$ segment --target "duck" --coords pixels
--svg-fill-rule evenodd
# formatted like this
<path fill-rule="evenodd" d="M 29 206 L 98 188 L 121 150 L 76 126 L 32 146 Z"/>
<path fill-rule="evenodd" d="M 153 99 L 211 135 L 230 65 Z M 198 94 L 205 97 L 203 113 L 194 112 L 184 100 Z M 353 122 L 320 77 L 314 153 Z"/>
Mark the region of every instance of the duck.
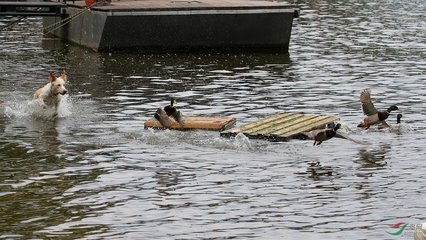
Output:
<path fill-rule="evenodd" d="M 160 122 L 161 125 L 166 128 L 170 128 L 174 122 L 177 122 L 180 126 L 182 128 L 184 124 L 183 117 L 181 111 L 176 109 L 175 104 L 176 104 L 176 100 L 175 98 L 171 98 L 170 103 L 171 104 L 164 107 L 159 107 L 154 115 L 155 119 Z"/>
<path fill-rule="evenodd" d="M 403 115 L 400 113 L 398 114 L 397 115 L 397 123 L 398 125 L 402 122 L 401 121 Z"/>
<path fill-rule="evenodd" d="M 163 107 L 161 107 L 157 109 L 155 115 L 154 113 L 154 118 L 158 121 L 159 121 L 161 125 L 165 128 L 170 128 L 172 126 L 173 122 L 172 120 L 167 114 Z"/>
<path fill-rule="evenodd" d="M 398 133 L 400 132 L 401 128 L 401 120 L 403 115 L 400 113 L 396 115 L 398 116 L 397 117 L 396 124 L 386 126 L 384 127 L 389 127 L 391 131 Z"/>
<path fill-rule="evenodd" d="M 321 144 L 324 141 L 326 141 L 336 136 L 337 131 L 341 126 L 340 122 L 336 124 L 334 126 L 334 124 L 323 129 L 312 130 L 312 131 L 304 133 L 303 134 L 309 138 L 314 140 L 313 146 L 317 146 Z"/>
<path fill-rule="evenodd" d="M 392 105 L 385 111 L 379 111 L 375 108 L 373 103 L 371 99 L 371 90 L 369 89 L 365 89 L 361 92 L 360 97 L 360 101 L 362 106 L 362 110 L 365 116 L 364 118 L 358 126 L 367 129 L 372 125 L 381 124 L 386 126 L 387 124 L 385 121 L 389 116 L 392 111 L 398 110 L 398 107 L 396 105 Z"/>
<path fill-rule="evenodd" d="M 309 165 L 306 172 L 311 174 L 313 176 L 327 175 L 331 176 L 333 174 L 333 170 L 331 167 L 327 166 L 322 166 L 320 162 L 316 161 L 318 162 L 309 162 L 308 165 Z"/>

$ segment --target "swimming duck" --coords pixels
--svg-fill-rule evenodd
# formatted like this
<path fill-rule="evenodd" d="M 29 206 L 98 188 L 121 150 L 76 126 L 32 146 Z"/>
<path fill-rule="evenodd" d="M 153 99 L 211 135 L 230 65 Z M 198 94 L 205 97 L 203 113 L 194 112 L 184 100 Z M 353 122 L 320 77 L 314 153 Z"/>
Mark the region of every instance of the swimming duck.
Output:
<path fill-rule="evenodd" d="M 337 135 L 336 134 L 337 130 L 341 127 L 341 124 L 339 123 L 335 125 L 332 125 L 332 127 L 327 127 L 324 129 L 313 130 L 303 134 L 305 135 L 309 138 L 314 140 L 313 146 L 317 145 L 316 146 L 320 145 L 323 141 L 326 141 L 332 138 Z"/>
<path fill-rule="evenodd" d="M 331 167 L 327 166 L 322 166 L 320 162 L 316 161 L 318 162 L 309 162 L 308 165 L 309 165 L 306 172 L 311 174 L 313 176 L 327 175 L 331 176 L 333 174 L 333 170 Z"/>
<path fill-rule="evenodd" d="M 178 122 L 181 128 L 182 128 L 184 123 L 182 114 L 179 110 L 178 111 L 174 105 L 176 104 L 176 100 L 172 97 L 171 100 L 170 105 L 168 105 L 163 108 L 162 107 L 158 108 L 154 116 L 165 128 L 170 128 L 174 121 Z"/>
<path fill-rule="evenodd" d="M 390 125 L 386 125 L 381 128 L 388 127 L 389 127 L 391 131 L 393 131 L 399 133 L 401 129 L 401 122 L 402 114 L 398 113 L 400 114 L 397 114 L 397 120 L 395 125 L 393 125 L 393 124 L 389 126 Z"/>
<path fill-rule="evenodd" d="M 397 124 L 400 124 L 401 122 L 402 114 L 398 113 L 400 114 L 397 114 Z"/>
<path fill-rule="evenodd" d="M 387 124 L 385 121 L 389 116 L 392 111 L 398 110 L 398 107 L 394 105 L 390 106 L 386 111 L 378 111 L 374 106 L 371 99 L 371 93 L 370 89 L 365 89 L 361 92 L 360 96 L 360 100 L 362 105 L 363 114 L 367 116 L 363 119 L 363 121 L 357 126 L 359 127 L 363 127 L 367 129 L 372 125 L 378 124 L 382 124 L 386 126 Z"/>

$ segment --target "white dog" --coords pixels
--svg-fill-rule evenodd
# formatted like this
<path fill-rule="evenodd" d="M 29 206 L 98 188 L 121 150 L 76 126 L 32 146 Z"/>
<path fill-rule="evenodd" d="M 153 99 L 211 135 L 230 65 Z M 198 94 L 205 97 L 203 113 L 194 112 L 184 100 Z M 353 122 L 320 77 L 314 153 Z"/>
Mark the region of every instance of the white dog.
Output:
<path fill-rule="evenodd" d="M 43 108 L 53 108 L 54 112 L 53 117 L 56 118 L 58 114 L 58 107 L 61 99 L 61 95 L 67 94 L 67 90 L 65 87 L 67 80 L 66 70 L 63 70 L 60 76 L 56 77 L 52 72 L 49 72 L 49 82 L 43 87 L 35 91 L 33 98 L 40 100 L 40 103 Z"/>

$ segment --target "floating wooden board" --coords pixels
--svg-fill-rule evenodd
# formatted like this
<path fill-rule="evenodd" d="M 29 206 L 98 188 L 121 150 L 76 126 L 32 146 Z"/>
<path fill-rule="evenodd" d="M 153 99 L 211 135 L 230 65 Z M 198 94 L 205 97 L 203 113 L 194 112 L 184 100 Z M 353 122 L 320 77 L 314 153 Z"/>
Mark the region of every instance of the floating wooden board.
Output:
<path fill-rule="evenodd" d="M 183 129 L 176 121 L 171 127 L 171 129 L 182 130 L 196 129 L 213 130 L 222 131 L 226 129 L 235 124 L 236 120 L 234 117 L 220 116 L 183 116 L 184 124 Z M 151 118 L 144 123 L 144 128 L 164 128 L 155 118 Z"/>
<path fill-rule="evenodd" d="M 323 129 L 327 124 L 332 123 L 338 120 L 337 117 L 326 115 L 319 115 L 295 113 L 283 113 L 263 118 L 243 125 L 238 127 L 221 132 L 221 136 L 230 137 L 242 133 L 251 138 L 265 139 L 275 141 L 285 141 L 296 138 L 302 138 L 306 135 L 301 134 L 301 133 L 310 131 L 316 129 Z"/>

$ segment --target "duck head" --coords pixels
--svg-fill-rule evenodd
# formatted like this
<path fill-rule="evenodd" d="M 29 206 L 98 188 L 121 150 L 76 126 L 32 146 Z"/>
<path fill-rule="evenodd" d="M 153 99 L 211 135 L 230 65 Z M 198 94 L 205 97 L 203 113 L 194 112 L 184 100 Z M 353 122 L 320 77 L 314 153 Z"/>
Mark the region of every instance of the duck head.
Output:
<path fill-rule="evenodd" d="M 401 122 L 402 114 L 397 114 L 397 124 L 400 124 Z"/>
<path fill-rule="evenodd" d="M 170 101 L 170 106 L 174 106 L 176 103 L 176 99 L 172 97 Z"/>
<path fill-rule="evenodd" d="M 333 130 L 336 132 L 339 128 L 340 130 L 341 124 L 339 123 L 337 123 L 334 127 Z"/>
<path fill-rule="evenodd" d="M 387 109 L 388 114 L 389 113 L 392 111 L 398 110 L 398 107 L 395 105 L 393 105 L 391 106 Z"/>

